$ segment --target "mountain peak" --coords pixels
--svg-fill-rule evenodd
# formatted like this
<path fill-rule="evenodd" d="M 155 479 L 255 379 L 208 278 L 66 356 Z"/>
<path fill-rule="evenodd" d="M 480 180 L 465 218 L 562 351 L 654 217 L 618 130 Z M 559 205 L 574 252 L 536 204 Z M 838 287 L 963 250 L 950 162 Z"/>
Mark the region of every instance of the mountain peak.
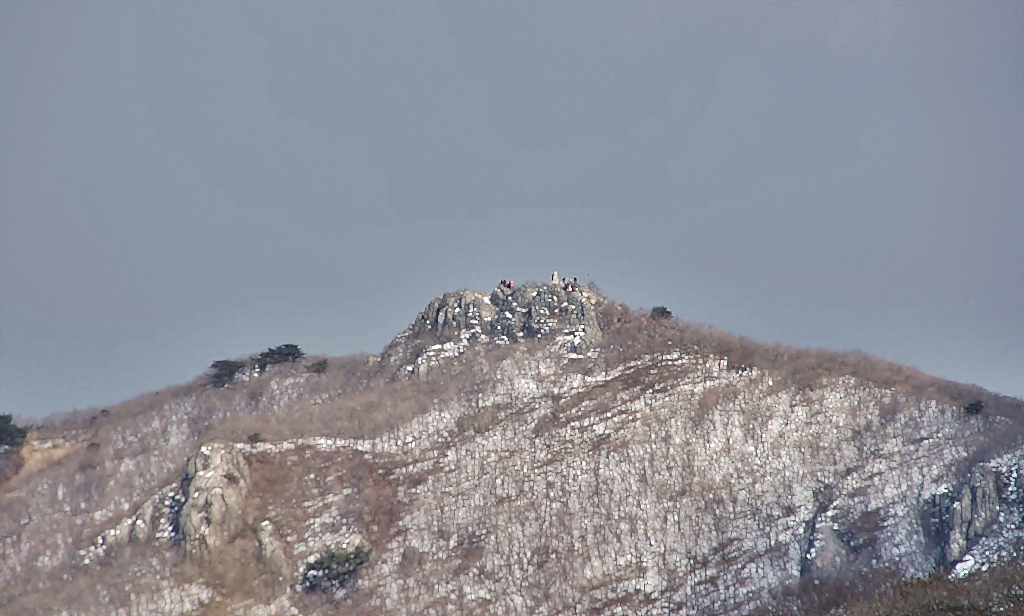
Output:
<path fill-rule="evenodd" d="M 579 353 L 599 342 L 602 336 L 597 310 L 607 301 L 592 288 L 581 285 L 574 280 L 558 280 L 556 272 L 549 283 L 517 286 L 504 280 L 488 294 L 467 290 L 449 292 L 433 299 L 407 328 L 392 341 L 381 355 L 381 364 L 394 366 L 406 374 L 420 374 L 424 367 L 440 358 L 460 355 L 473 343 L 504 345 L 531 339 L 547 341 L 560 345 L 572 353 Z"/>
<path fill-rule="evenodd" d="M 821 616 L 846 596 L 898 596 L 882 588 L 892 580 L 930 576 L 953 585 L 944 597 L 986 582 L 1005 589 L 1024 580 L 992 577 L 1024 555 L 1024 403 L 861 355 L 765 345 L 670 317 L 667 309 L 637 312 L 556 275 L 547 284 L 500 284 L 489 293 L 461 290 L 435 297 L 374 362 L 359 355 L 302 365 L 300 349 L 286 344 L 259 355 L 268 365 L 220 386 L 210 378 L 31 432 L 22 449 L 4 455 L 24 456 L 23 470 L 0 486 L 0 612 L 21 614 L 72 608 L 76 614 L 302 614 L 522 614 L 782 614 Z"/>

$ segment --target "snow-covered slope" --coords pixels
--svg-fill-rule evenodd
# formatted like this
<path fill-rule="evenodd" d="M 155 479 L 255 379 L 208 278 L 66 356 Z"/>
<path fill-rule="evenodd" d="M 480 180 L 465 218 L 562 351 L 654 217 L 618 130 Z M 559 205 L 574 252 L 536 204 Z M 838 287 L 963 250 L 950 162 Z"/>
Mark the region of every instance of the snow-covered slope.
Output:
<path fill-rule="evenodd" d="M 67 502 L 65 486 L 81 471 L 58 469 L 14 481 L 4 498 L 1 607 L 11 613 L 132 614 L 238 613 L 247 614 L 379 613 L 394 614 L 740 614 L 783 605 L 782 596 L 802 582 L 852 580 L 880 569 L 915 577 L 946 569 L 960 576 L 1016 555 L 1022 544 L 1024 453 L 1018 446 L 992 451 L 992 435 L 1020 431 L 1015 421 L 906 393 L 844 374 L 820 379 L 811 387 L 796 386 L 772 372 L 691 348 L 639 354 L 626 361 L 604 361 L 597 313 L 603 300 L 593 292 L 554 284 L 486 295 L 463 292 L 438 298 L 375 362 L 388 382 L 472 373 L 450 396 L 427 400 L 414 417 L 373 438 L 302 437 L 270 442 L 220 441 L 198 445 L 199 431 L 168 427 L 188 425 L 187 414 L 244 412 L 249 388 L 258 381 L 276 418 L 339 394 L 315 391 L 314 377 L 298 374 L 247 375 L 211 412 L 209 392 L 193 392 L 112 433 L 122 457 L 103 461 L 106 478 L 133 486 L 118 501 Z M 311 564 L 325 554 L 349 554 L 363 545 L 372 557 L 343 583 L 309 593 Z M 160 453 L 142 445 L 159 431 L 166 446 Z M 52 591 L 58 585 L 78 589 L 73 597 Z"/>

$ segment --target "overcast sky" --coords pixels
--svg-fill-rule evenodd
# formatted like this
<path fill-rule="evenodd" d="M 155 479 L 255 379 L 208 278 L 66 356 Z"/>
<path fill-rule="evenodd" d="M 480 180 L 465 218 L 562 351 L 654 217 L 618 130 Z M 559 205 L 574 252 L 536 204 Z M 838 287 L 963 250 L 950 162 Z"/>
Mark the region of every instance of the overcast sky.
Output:
<path fill-rule="evenodd" d="M 765 341 L 869 353 L 1003 393 L 1024 397 L 1024 3 L 424 3 L 60 3 L 0 2 L 0 412 L 27 417 L 105 405 L 196 377 L 215 359 L 245 356 L 284 342 L 329 355 L 379 351 L 433 296 L 459 288 L 490 290 L 500 278 L 545 280 L 552 270 L 596 282 L 611 297 L 635 307 L 668 306 L 676 315 Z"/>

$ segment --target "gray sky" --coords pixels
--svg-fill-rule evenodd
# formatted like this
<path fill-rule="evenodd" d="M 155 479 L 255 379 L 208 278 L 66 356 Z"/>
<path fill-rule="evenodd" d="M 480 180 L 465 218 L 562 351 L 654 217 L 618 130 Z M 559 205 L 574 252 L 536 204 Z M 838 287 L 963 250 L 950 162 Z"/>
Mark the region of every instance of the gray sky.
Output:
<path fill-rule="evenodd" d="M 1024 395 L 1024 2 L 816 3 L 60 3 L 0 2 L 0 412 L 30 417 L 115 402 L 197 376 L 213 361 L 292 341 L 312 353 L 377 352 L 435 295 L 458 288 L 491 289 L 500 278 L 544 280 L 552 270 L 597 282 L 609 296 L 639 308 L 665 304 L 679 316 L 766 341 L 867 352 L 1006 394 Z"/>

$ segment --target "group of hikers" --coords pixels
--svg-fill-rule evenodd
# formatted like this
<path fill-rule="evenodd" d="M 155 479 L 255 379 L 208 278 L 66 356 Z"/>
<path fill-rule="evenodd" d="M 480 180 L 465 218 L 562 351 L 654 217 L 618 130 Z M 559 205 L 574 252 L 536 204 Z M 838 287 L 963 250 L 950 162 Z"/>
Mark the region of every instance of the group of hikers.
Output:
<path fill-rule="evenodd" d="M 562 277 L 561 282 L 565 291 L 579 291 L 580 289 L 577 278 L 573 277 L 571 281 L 567 277 Z M 500 287 L 508 289 L 514 289 L 514 281 L 502 279 L 500 282 Z M 554 283 L 558 283 L 558 275 L 557 271 L 552 273 L 551 282 Z"/>
<path fill-rule="evenodd" d="M 566 277 L 562 277 L 561 281 L 564 291 L 572 291 L 574 292 L 579 290 L 578 281 L 576 277 L 573 277 L 571 281 Z M 558 275 L 557 271 L 552 273 L 551 282 L 556 284 L 558 281 Z"/>

